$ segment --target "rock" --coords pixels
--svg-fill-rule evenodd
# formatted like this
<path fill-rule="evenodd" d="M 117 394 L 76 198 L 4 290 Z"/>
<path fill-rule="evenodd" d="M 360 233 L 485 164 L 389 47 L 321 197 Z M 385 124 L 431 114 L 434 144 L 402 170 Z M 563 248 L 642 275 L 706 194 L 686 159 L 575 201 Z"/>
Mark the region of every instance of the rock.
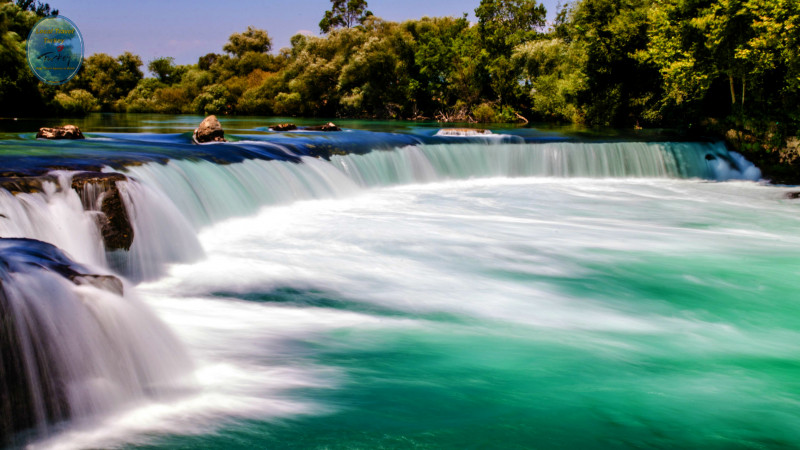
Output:
<path fill-rule="evenodd" d="M 323 125 L 307 127 L 304 127 L 303 130 L 310 131 L 321 131 L 325 132 L 338 131 L 342 130 L 338 126 L 331 122 L 328 123 Z"/>
<path fill-rule="evenodd" d="M 791 192 L 788 192 L 784 194 L 784 198 L 789 199 L 796 199 L 800 198 L 800 191 L 795 191 Z"/>
<path fill-rule="evenodd" d="M 50 139 L 69 139 L 73 140 L 78 139 L 85 139 L 85 138 L 81 131 L 77 126 L 71 125 L 67 125 L 60 127 L 48 128 L 44 127 L 40 129 L 35 138 Z"/>
<path fill-rule="evenodd" d="M 492 132 L 490 130 L 475 128 L 444 128 L 439 130 L 436 134 L 436 136 L 458 136 L 462 137 L 469 136 L 481 136 L 492 135 Z"/>
<path fill-rule="evenodd" d="M 97 218 L 106 250 L 130 250 L 134 237 L 134 231 L 116 182 L 128 180 L 125 175 L 117 173 L 83 172 L 74 175 L 72 181 L 72 187 L 80 196 L 85 209 L 100 212 Z"/>
<path fill-rule="evenodd" d="M 0 186 L 15 195 L 21 193 L 39 193 L 43 192 L 43 186 L 45 182 L 57 183 L 57 177 L 50 175 L 31 176 L 7 174 L 11 176 L 0 177 Z"/>
<path fill-rule="evenodd" d="M 226 142 L 224 136 L 224 132 L 219 121 L 215 115 L 210 115 L 203 120 L 193 134 L 193 139 L 196 143 L 219 142 Z"/>
<path fill-rule="evenodd" d="M 123 296 L 123 284 L 121 280 L 115 276 L 109 275 L 81 274 L 77 274 L 68 278 L 77 285 L 91 285 L 103 290 L 109 291 L 118 295 Z"/>
<path fill-rule="evenodd" d="M 290 123 L 282 123 L 284 124 L 279 124 L 271 126 L 270 129 L 273 131 L 289 131 L 296 130 L 297 128 L 296 124 Z"/>

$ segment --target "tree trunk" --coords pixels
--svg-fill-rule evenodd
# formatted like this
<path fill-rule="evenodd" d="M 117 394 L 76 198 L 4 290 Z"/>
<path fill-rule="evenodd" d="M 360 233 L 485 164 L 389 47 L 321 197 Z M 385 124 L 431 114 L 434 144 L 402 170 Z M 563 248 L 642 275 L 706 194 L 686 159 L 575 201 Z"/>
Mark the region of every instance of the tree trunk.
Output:
<path fill-rule="evenodd" d="M 729 75 L 730 90 L 732 105 L 735 105 L 736 101 L 734 83 L 734 79 L 732 75 Z"/>
<path fill-rule="evenodd" d="M 743 110 L 745 101 L 746 81 L 746 77 L 743 77 L 742 82 L 741 104 L 742 111 Z"/>

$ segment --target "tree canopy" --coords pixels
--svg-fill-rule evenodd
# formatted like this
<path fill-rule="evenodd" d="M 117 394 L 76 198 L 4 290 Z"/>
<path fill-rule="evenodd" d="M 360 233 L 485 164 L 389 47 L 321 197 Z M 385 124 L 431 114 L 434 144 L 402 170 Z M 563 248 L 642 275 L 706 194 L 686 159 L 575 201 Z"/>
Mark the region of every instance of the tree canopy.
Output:
<path fill-rule="evenodd" d="M 77 77 L 61 87 L 40 85 L 25 66 L 24 37 L 49 4 L 0 0 L 0 110 L 16 114 L 32 111 L 54 111 L 73 114 L 95 110 L 140 112 L 244 114 L 494 121 L 543 120 L 623 127 L 671 127 L 699 129 L 716 122 L 719 126 L 758 129 L 777 139 L 797 134 L 800 127 L 800 2 L 787 0 L 575 0 L 560 9 L 549 29 L 545 30 L 545 7 L 533 0 L 482 0 L 475 11 L 475 25 L 463 17 L 424 18 L 395 23 L 371 15 L 364 0 L 333 0 L 320 25 L 326 36 L 292 36 L 290 47 L 273 54 L 268 32 L 251 26 L 231 36 L 222 48 L 199 58 L 196 64 L 178 65 L 168 56 L 154 59 L 147 65 L 154 78 L 143 78 L 140 57 L 127 53 L 115 57 L 103 54 L 89 56 Z"/>
<path fill-rule="evenodd" d="M 367 9 L 367 0 L 331 0 L 332 6 L 330 10 L 326 11 L 324 16 L 319 25 L 322 32 L 327 33 L 333 29 L 338 28 L 350 28 L 359 24 L 363 24 L 366 19 L 374 14 Z"/>

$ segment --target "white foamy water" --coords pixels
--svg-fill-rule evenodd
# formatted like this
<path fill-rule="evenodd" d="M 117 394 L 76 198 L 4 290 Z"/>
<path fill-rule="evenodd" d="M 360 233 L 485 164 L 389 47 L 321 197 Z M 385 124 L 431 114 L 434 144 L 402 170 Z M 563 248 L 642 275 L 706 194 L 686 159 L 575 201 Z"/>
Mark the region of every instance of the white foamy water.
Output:
<path fill-rule="evenodd" d="M 340 389 L 352 379 L 346 368 L 324 362 L 319 348 L 380 348 L 381 342 L 348 338 L 368 330 L 373 336 L 407 329 L 420 336 L 468 331 L 479 336 L 539 336 L 616 357 L 657 352 L 646 339 L 664 339 L 694 352 L 790 355 L 797 332 L 756 330 L 703 314 L 689 314 L 654 294 L 646 295 L 617 280 L 640 280 L 662 270 L 692 287 L 727 286 L 732 291 L 749 289 L 737 280 L 708 276 L 694 260 L 712 265 L 765 254 L 792 254 L 800 249 L 796 204 L 781 197 L 786 190 L 747 182 L 714 183 L 669 177 L 690 176 L 759 178 L 753 167 L 735 159 L 705 160 L 706 152 L 722 155 L 719 147 L 710 144 L 679 155 L 654 144 L 634 146 L 609 145 L 585 152 L 576 144 L 559 144 L 532 155 L 513 146 L 498 145 L 488 157 L 485 148 L 432 146 L 321 160 L 305 158 L 303 164 L 261 160 L 222 166 L 204 162 L 175 161 L 163 166 L 148 164 L 130 169 L 133 181 L 120 185 L 137 235 L 131 252 L 110 258 L 135 279 L 148 280 L 136 290 L 189 348 L 197 387 L 171 399 L 146 401 L 116 410 L 107 417 L 69 424 L 64 432 L 33 446 L 49 448 L 94 448 L 148 442 L 160 436 L 206 434 L 239 420 L 273 421 L 334 414 L 348 406 L 329 402 L 315 392 Z M 63 245 L 81 261 L 106 265 L 96 232 L 74 193 L 53 189 L 44 196 L 20 196 L 0 201 L 18 207 L 14 220 L 30 220 L 18 230 Z M 62 206 L 69 218 L 69 232 L 95 244 L 71 246 L 57 226 Z"/>
<path fill-rule="evenodd" d="M 653 352 L 653 348 L 636 340 L 653 337 L 686 345 L 686 351 L 788 355 L 796 350 L 786 339 L 798 339 L 797 332 L 766 333 L 691 314 L 648 298 L 626 298 L 624 289 L 604 293 L 602 283 L 580 293 L 567 288 L 572 280 L 591 279 L 603 267 L 624 269 L 641 263 L 644 271 L 677 269 L 671 261 L 703 256 L 721 262 L 746 254 L 774 253 L 800 249 L 800 238 L 795 234 L 797 205 L 781 199 L 782 190 L 750 183 L 711 183 L 677 180 L 598 180 L 487 179 L 379 189 L 342 199 L 300 201 L 289 205 L 263 208 L 256 216 L 230 219 L 204 229 L 198 236 L 207 257 L 194 263 L 173 265 L 165 278 L 138 286 L 139 292 L 190 348 L 202 390 L 173 403 L 153 404 L 110 418 L 103 426 L 69 432 L 46 445 L 57 447 L 92 447 L 147 440 L 149 434 L 202 434 L 238 419 L 277 420 L 289 417 L 330 414 L 342 407 L 295 392 L 299 389 L 336 389 L 350 377 L 340 369 L 320 364 L 312 348 L 317 345 L 337 345 L 335 337 L 359 330 L 409 329 L 420 335 L 468 326 L 473 332 L 497 335 L 544 331 L 570 345 L 616 355 Z M 306 292 L 325 292 L 332 302 L 325 305 L 303 302 Z M 276 300 L 282 288 L 299 292 L 294 300 Z M 688 282 L 703 286 L 724 281 L 698 278 Z M 340 345 L 374 346 L 378 343 L 349 343 L 346 338 Z"/>

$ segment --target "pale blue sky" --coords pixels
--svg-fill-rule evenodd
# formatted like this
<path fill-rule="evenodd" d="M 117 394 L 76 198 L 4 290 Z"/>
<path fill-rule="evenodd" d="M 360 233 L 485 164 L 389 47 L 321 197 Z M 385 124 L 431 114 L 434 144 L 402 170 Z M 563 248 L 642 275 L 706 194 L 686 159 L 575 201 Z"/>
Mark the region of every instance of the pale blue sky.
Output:
<path fill-rule="evenodd" d="M 195 63 L 198 57 L 210 52 L 222 53 L 222 47 L 232 33 L 243 31 L 250 25 L 267 30 L 273 41 L 273 51 L 289 46 L 290 38 L 299 32 L 319 33 L 318 24 L 331 0 L 295 0 L 291 2 L 268 0 L 241 0 L 232 2 L 187 0 L 140 0 L 133 2 L 120 2 L 108 0 L 47 0 L 51 5 L 77 24 L 84 38 L 86 56 L 102 51 L 115 56 L 127 50 L 139 55 L 145 63 L 159 56 L 173 56 L 179 64 Z M 427 16 L 461 16 L 465 11 L 474 22 L 473 12 L 481 0 L 372 0 L 367 3 L 374 14 L 387 20 L 399 21 Z M 543 0 L 550 21 L 554 16 L 558 0 Z"/>

